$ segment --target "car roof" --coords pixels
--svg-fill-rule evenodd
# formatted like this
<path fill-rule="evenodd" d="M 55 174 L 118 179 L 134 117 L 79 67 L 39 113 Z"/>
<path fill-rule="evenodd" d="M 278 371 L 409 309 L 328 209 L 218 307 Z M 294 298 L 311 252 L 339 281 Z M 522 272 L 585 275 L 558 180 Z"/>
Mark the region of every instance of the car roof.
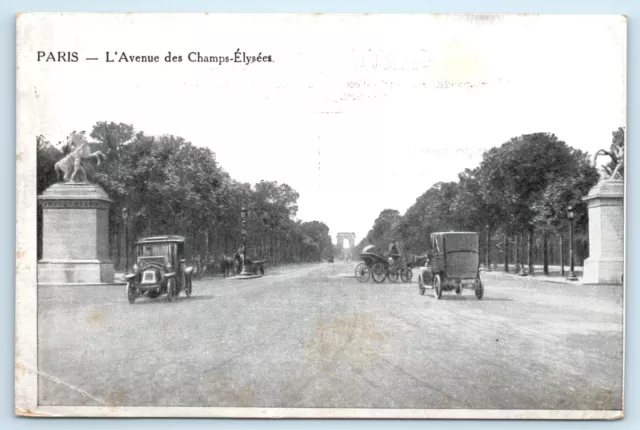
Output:
<path fill-rule="evenodd" d="M 185 240 L 184 236 L 173 235 L 165 235 L 163 236 L 156 236 L 143 238 L 136 242 L 136 244 L 161 243 L 164 242 L 184 242 Z"/>
<path fill-rule="evenodd" d="M 434 235 L 477 235 L 477 233 L 475 232 L 435 232 L 431 234 Z"/>

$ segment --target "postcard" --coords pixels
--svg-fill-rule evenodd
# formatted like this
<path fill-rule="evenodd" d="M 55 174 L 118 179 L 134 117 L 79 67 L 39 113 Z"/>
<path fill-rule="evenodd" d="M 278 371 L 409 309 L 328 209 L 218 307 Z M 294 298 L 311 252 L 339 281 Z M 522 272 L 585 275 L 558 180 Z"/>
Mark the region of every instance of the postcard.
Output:
<path fill-rule="evenodd" d="M 17 191 L 15 414 L 24 416 L 342 418 L 619 419 L 624 416 L 625 322 L 625 172 L 627 20 L 623 15 L 584 15 L 22 13 L 17 15 Z"/>

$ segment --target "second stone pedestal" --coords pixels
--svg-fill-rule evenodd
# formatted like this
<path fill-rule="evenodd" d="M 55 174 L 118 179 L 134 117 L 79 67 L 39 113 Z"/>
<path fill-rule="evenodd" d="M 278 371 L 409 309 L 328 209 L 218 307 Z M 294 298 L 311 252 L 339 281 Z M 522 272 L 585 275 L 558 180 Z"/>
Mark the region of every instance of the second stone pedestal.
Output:
<path fill-rule="evenodd" d="M 622 283 L 624 271 L 624 182 L 620 180 L 603 180 L 595 186 L 583 200 L 588 203 L 589 231 L 589 258 L 584 261 L 583 283 L 596 283 L 617 284 Z"/>

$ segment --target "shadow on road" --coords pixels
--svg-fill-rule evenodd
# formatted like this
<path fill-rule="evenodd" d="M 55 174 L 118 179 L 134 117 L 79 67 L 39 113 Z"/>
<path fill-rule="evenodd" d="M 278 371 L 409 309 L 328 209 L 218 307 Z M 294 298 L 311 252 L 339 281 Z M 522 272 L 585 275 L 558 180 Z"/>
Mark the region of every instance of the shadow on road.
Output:
<path fill-rule="evenodd" d="M 486 301 L 505 301 L 510 302 L 514 300 L 506 298 L 490 297 L 483 297 L 480 301 L 474 296 L 464 296 L 446 295 L 442 295 L 440 300 L 464 301 L 479 301 L 483 302 Z"/>
<path fill-rule="evenodd" d="M 162 296 L 154 299 L 150 298 L 141 298 L 135 301 L 135 305 L 152 304 L 167 304 L 186 301 L 203 301 L 210 300 L 214 298 L 214 296 L 206 295 L 194 295 L 191 297 L 183 297 L 185 296 L 174 298 L 172 302 L 168 302 L 166 296 Z"/>

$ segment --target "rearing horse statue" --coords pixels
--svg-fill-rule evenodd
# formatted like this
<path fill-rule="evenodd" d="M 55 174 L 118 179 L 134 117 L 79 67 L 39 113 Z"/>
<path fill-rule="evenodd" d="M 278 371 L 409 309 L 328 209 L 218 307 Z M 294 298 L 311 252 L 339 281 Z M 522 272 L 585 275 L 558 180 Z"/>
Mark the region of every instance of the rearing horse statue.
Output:
<path fill-rule="evenodd" d="M 91 152 L 85 136 L 85 130 L 78 133 L 74 131 L 69 137 L 67 144 L 70 152 L 66 156 L 56 163 L 54 167 L 57 174 L 63 174 L 63 180 L 66 182 L 88 182 L 87 174 L 82 164 L 83 161 L 95 158 L 99 166 L 106 156 L 102 151 Z M 82 181 L 77 180 L 78 175 L 82 175 Z"/>

